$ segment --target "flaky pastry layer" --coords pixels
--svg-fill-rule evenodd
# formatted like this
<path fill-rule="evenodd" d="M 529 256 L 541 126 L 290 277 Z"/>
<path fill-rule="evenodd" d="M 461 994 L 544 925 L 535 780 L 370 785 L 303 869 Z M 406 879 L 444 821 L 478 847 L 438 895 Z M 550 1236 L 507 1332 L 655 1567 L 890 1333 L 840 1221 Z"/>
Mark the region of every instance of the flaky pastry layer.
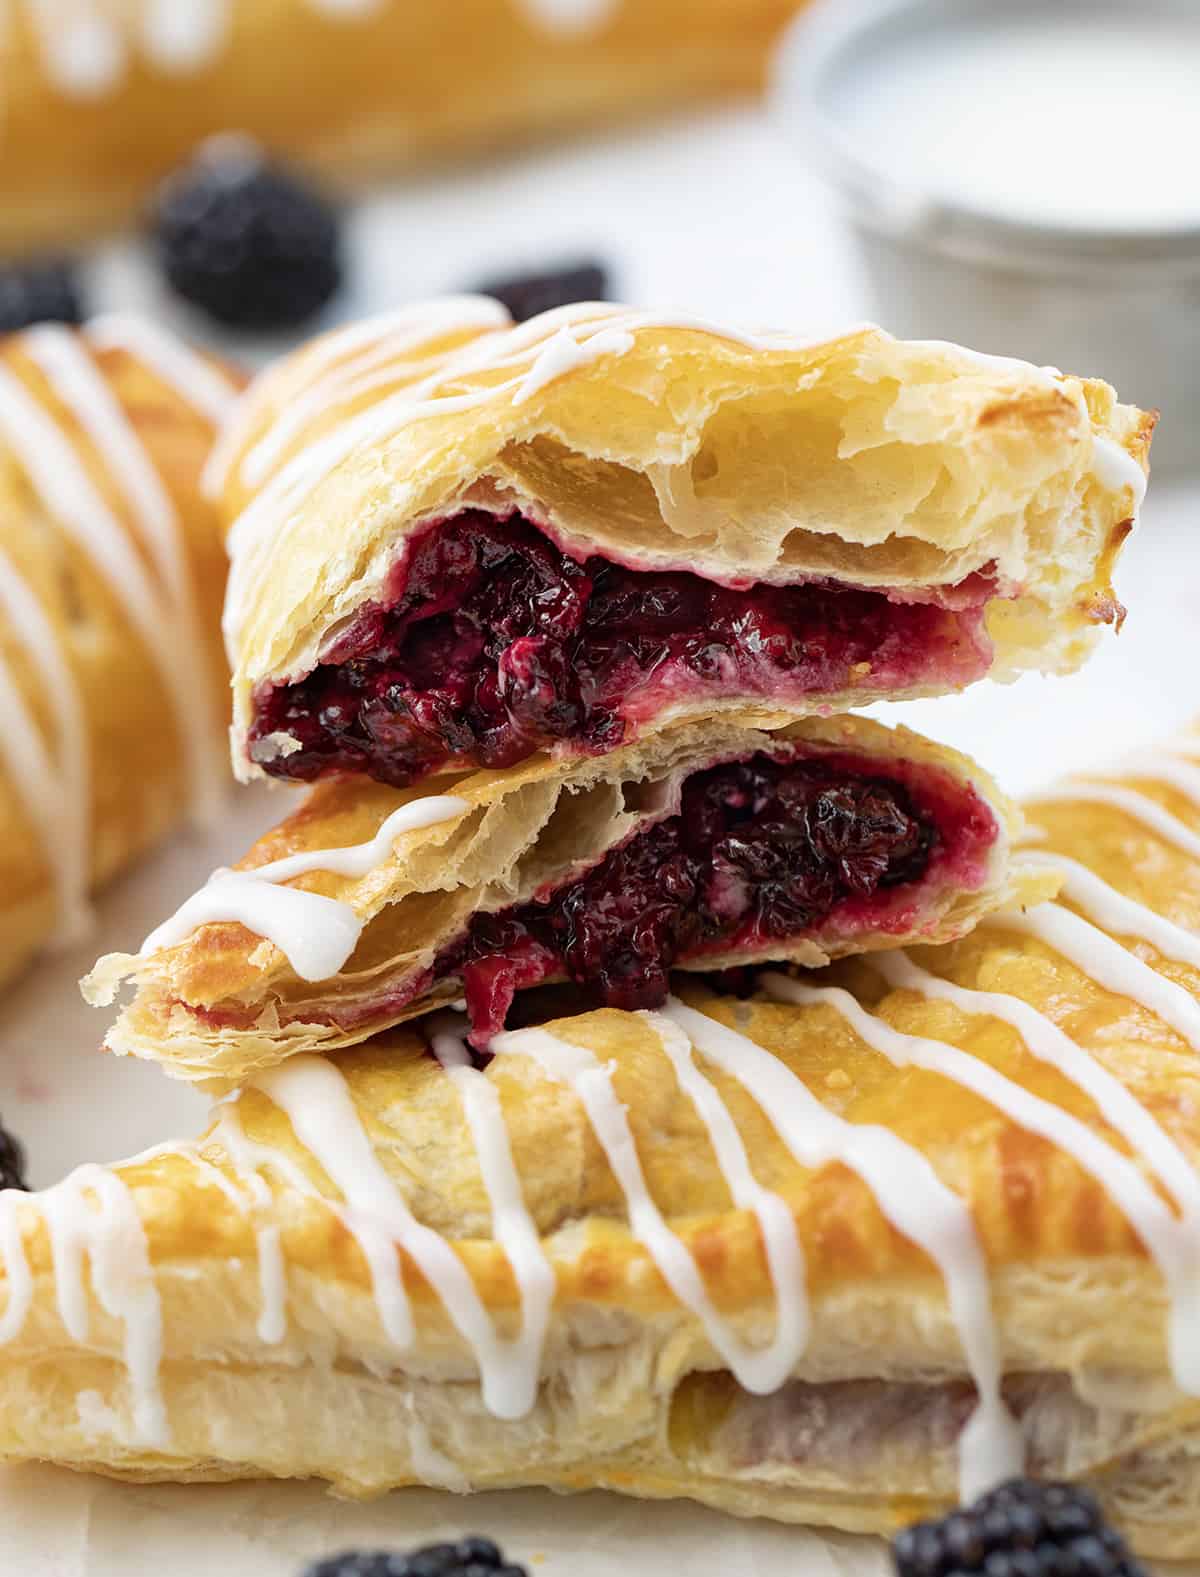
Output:
<path fill-rule="evenodd" d="M 814 582 L 874 589 L 893 599 L 984 603 L 997 678 L 1031 667 L 1066 671 L 1082 662 L 1100 626 L 1119 618 L 1110 571 L 1136 511 L 1153 417 L 1118 402 L 1108 385 L 932 342 L 903 342 L 869 326 L 819 344 L 737 333 L 597 304 L 565 308 L 513 329 L 501 308 L 478 297 L 426 303 L 316 341 L 265 374 L 249 395 L 215 471 L 224 481 L 234 567 L 225 623 L 235 668 L 235 766 L 246 776 L 258 770 L 245 751 L 258 695 L 307 675 L 365 611 L 387 602 L 413 535 L 468 509 L 523 514 L 579 559 L 594 553 L 640 570 L 683 570 L 727 584 Z M 867 664 L 841 687 L 787 703 L 793 713 L 954 687 L 955 679 L 880 683 Z"/>
<path fill-rule="evenodd" d="M 310 982 L 301 978 L 280 948 L 234 922 L 211 923 L 147 957 L 116 954 L 101 960 L 84 986 L 92 1001 L 110 1001 L 121 979 L 133 978 L 139 991 L 107 1036 L 110 1049 L 159 1061 L 174 1075 L 217 1085 L 241 1079 L 297 1053 L 347 1046 L 462 995 L 461 969 L 428 979 L 440 955 L 476 914 L 503 910 L 560 886 L 678 809 L 681 784 L 709 765 L 756 756 L 847 764 L 855 773 L 895 780 L 934 816 L 972 804 L 970 837 L 947 821 L 943 845 L 920 880 L 876 893 L 866 917 L 845 905 L 790 935 L 757 935 L 681 961 L 697 971 L 783 957 L 814 966 L 852 951 L 959 936 L 989 911 L 1052 891 L 1055 878 L 1011 860 L 1011 842 L 1020 821 L 989 778 L 965 757 L 901 729 L 891 730 L 864 718 L 810 719 L 775 729 L 782 719 L 748 713 L 741 719 L 679 725 L 608 755 L 563 761 L 541 755 L 518 769 L 435 780 L 431 792 L 459 796 L 469 808 L 452 818 L 397 838 L 390 855 L 359 878 L 318 871 L 288 883 L 347 904 L 365 924 L 357 948 L 336 977 Z M 363 843 L 403 804 L 419 805 L 424 795 L 343 777 L 318 786 L 300 809 L 257 844 L 239 868 L 249 870 L 288 855 Z"/>

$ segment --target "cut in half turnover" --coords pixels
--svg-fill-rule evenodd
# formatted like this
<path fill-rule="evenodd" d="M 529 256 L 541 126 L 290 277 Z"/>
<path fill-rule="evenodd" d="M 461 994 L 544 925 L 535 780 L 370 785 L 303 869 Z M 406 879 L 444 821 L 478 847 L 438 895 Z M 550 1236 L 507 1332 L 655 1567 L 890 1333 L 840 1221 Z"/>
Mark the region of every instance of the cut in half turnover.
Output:
<path fill-rule="evenodd" d="M 1010 862 L 1011 812 L 987 778 L 962 756 L 862 719 L 808 720 L 769 734 L 749 720 L 685 724 L 599 758 L 537 758 L 523 767 L 438 780 L 439 793 L 422 795 L 343 777 L 324 784 L 233 873 L 220 873 L 134 956 L 103 959 L 88 982 L 94 998 L 109 999 L 119 979 L 132 974 L 141 989 L 110 1035 L 112 1048 L 155 1057 L 189 1079 L 235 1079 L 297 1051 L 349 1044 L 436 1006 L 463 998 L 479 1047 L 504 1027 L 516 992 L 556 981 L 574 985 L 578 1000 L 627 1009 L 656 1008 L 667 996 L 669 970 L 715 971 L 769 958 L 812 963 L 905 940 L 943 940 L 962 934 L 984 911 L 1047 886 Z"/>
<path fill-rule="evenodd" d="M 233 571 L 225 625 L 235 672 L 235 758 L 239 772 L 306 781 L 349 770 L 401 788 L 444 769 L 512 766 L 545 749 L 561 756 L 604 753 L 678 719 L 761 705 L 790 718 L 891 698 L 954 691 L 986 675 L 1075 668 L 1101 625 L 1120 618 L 1109 575 L 1141 496 L 1152 417 L 1117 402 L 1109 386 L 933 343 L 907 343 L 866 328 L 816 346 L 778 336 L 752 337 L 594 304 L 558 309 L 517 327 L 485 297 L 429 302 L 319 339 L 261 377 L 211 468 L 231 520 Z"/>

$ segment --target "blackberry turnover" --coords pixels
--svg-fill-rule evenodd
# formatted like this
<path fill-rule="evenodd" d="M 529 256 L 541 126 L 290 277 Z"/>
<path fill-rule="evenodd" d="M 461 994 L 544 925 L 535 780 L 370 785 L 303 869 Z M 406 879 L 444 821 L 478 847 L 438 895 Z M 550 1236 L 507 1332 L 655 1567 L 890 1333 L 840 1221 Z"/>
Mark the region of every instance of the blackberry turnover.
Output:
<path fill-rule="evenodd" d="M 1117 402 L 1109 386 L 940 344 L 903 342 L 868 327 L 814 346 L 781 335 L 749 336 L 594 303 L 561 307 L 515 326 L 500 302 L 465 296 L 426 303 L 319 338 L 261 377 L 210 468 L 230 522 L 232 573 L 225 620 L 235 693 L 234 757 L 239 774 L 307 782 L 349 771 L 401 788 L 448 769 L 512 767 L 545 751 L 558 758 L 602 754 L 679 720 L 755 706 L 788 718 L 958 689 L 979 678 L 1077 667 L 1100 627 L 1121 617 L 1108 577 L 1139 503 L 1151 418 Z"/>
<path fill-rule="evenodd" d="M 987 776 L 961 755 L 863 718 L 808 719 L 771 731 L 728 714 L 718 722 L 683 722 L 603 756 L 539 757 L 523 766 L 443 778 L 425 793 L 343 776 L 318 785 L 297 812 L 259 843 L 233 873 L 219 872 L 132 955 L 103 958 L 85 985 L 93 1000 L 109 1001 L 121 979 L 133 976 L 140 990 L 108 1035 L 110 1048 L 162 1060 L 177 1074 L 200 1080 L 234 1080 L 296 1053 L 351 1044 L 404 1020 L 463 998 L 478 1048 L 503 1028 L 516 991 L 563 980 L 577 987 L 577 1002 L 634 1010 L 660 1007 L 672 968 L 705 972 L 770 959 L 818 965 L 836 957 L 904 942 L 950 940 L 995 907 L 1046 891 L 1048 878 L 1012 855 L 1015 815 Z"/>
<path fill-rule="evenodd" d="M 1056 900 L 992 913 L 953 943 L 868 953 L 815 974 L 765 969 L 746 998 L 722 997 L 681 972 L 658 1010 L 567 1013 L 493 1036 L 485 1058 L 470 1049 L 465 1015 L 449 1009 L 332 1055 L 303 1052 L 255 1073 L 217 1106 L 205 1136 L 87 1172 L 48 1194 L 1 1195 L 6 1344 L 0 1344 L 0 1460 L 41 1459 L 135 1478 L 319 1478 L 356 1497 L 418 1482 L 461 1491 L 529 1485 L 697 1500 L 736 1514 L 894 1535 L 900 1519 L 927 1523 L 899 1546 L 904 1577 L 1130 1577 L 1130 1562 L 1101 1516 L 1145 1557 L 1200 1557 L 1200 1345 L 1196 1307 L 1200 1214 L 1200 732 L 1031 797 L 1032 862 L 1064 883 Z M 1037 1490 L 1019 1477 L 1089 1487 Z"/>

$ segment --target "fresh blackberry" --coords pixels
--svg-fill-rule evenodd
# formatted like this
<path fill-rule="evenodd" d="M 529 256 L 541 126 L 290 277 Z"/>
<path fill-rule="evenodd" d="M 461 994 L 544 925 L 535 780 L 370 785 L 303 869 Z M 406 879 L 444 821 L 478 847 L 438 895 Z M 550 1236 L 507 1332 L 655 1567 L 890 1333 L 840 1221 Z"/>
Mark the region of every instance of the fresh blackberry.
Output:
<path fill-rule="evenodd" d="M 491 1540 L 477 1536 L 467 1536 L 457 1542 L 429 1545 L 406 1553 L 378 1551 L 349 1551 L 314 1564 L 307 1569 L 303 1577 L 529 1577 L 525 1567 L 506 1562 L 498 1546 Z"/>
<path fill-rule="evenodd" d="M 524 275 L 494 280 L 479 287 L 480 293 L 492 296 L 506 307 L 516 322 L 523 322 L 553 308 L 583 301 L 603 301 L 608 299 L 609 283 L 606 269 L 597 263 L 585 262 L 546 274 Z"/>
<path fill-rule="evenodd" d="M 963 1577 L 977 1572 L 987 1577 L 1144 1577 L 1143 1570 L 1118 1533 L 1107 1525 L 1094 1495 L 1078 1485 L 1017 1480 L 1008 1482 L 965 1508 L 960 1508 L 941 1520 L 919 1523 L 903 1531 L 893 1542 L 893 1557 L 899 1577 Z"/>
<path fill-rule="evenodd" d="M 39 322 L 79 323 L 84 315 L 81 293 L 74 265 L 65 259 L 45 259 L 0 266 L 0 333 L 14 332 Z"/>
<path fill-rule="evenodd" d="M 239 329 L 274 330 L 298 326 L 316 314 L 332 297 L 342 280 L 340 229 L 336 214 L 324 198 L 289 169 L 268 163 L 253 145 L 236 138 L 217 138 L 204 145 L 192 162 L 167 179 L 158 193 L 153 224 L 163 269 L 171 286 L 183 297 L 221 323 Z"/>
<path fill-rule="evenodd" d="M 29 1190 L 24 1174 L 25 1159 L 23 1149 L 19 1141 L 0 1125 L 0 1189 L 10 1189 Z"/>

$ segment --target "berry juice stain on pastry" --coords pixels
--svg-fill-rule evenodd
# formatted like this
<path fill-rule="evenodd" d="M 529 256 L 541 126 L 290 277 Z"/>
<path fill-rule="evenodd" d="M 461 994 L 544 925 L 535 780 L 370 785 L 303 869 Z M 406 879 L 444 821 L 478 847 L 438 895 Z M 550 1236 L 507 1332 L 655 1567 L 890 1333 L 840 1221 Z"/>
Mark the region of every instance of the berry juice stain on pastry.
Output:
<path fill-rule="evenodd" d="M 1140 501 L 1151 418 L 1118 403 L 1108 386 L 943 344 L 901 342 L 869 327 L 814 345 L 782 335 L 750 335 L 595 303 L 564 306 L 517 325 L 496 301 L 466 296 L 425 303 L 321 337 L 266 373 L 250 392 L 209 470 L 232 524 L 226 635 L 235 671 L 235 752 L 240 773 L 306 780 L 350 770 L 400 787 L 447 768 L 512 766 L 545 750 L 561 756 L 606 752 L 681 718 L 754 705 L 783 719 L 958 688 L 984 676 L 1073 669 L 1119 610 L 1108 576 Z"/>

